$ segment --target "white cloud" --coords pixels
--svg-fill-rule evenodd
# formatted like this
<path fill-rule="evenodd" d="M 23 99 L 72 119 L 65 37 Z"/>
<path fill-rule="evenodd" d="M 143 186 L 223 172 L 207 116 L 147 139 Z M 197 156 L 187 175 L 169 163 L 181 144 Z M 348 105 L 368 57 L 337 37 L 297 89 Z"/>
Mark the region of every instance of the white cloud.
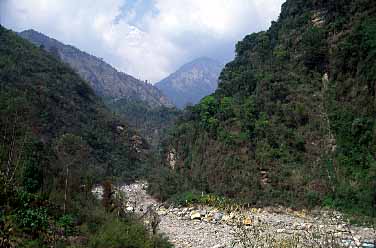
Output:
<path fill-rule="evenodd" d="M 0 0 L 0 22 L 7 27 L 20 31 L 24 29 L 33 28 L 66 43 L 74 45 L 81 49 L 103 58 L 119 69 L 139 78 L 157 81 L 173 71 L 183 63 L 200 56 L 210 56 L 221 60 L 229 58 L 236 42 L 249 33 L 267 28 L 271 20 L 277 18 L 283 0 L 147 0 Z M 141 13 L 135 13 L 141 9 L 145 10 Z"/>

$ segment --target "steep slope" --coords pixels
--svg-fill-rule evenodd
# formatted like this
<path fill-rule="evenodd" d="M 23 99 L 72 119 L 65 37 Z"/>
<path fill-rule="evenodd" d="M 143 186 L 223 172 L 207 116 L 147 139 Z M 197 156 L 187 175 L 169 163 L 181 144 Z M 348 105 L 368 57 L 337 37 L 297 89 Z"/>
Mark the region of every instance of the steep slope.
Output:
<path fill-rule="evenodd" d="M 196 104 L 204 97 L 213 93 L 217 89 L 218 83 L 218 79 L 220 72 L 223 68 L 223 65 L 216 61 L 209 58 L 200 58 L 182 66 L 179 70 L 172 74 L 155 85 L 158 88 L 179 108 L 184 108 L 188 104 Z"/>
<path fill-rule="evenodd" d="M 133 149 L 132 139 L 136 134 L 129 130 L 126 123 L 115 118 L 105 106 L 100 98 L 96 96 L 88 84 L 84 81 L 71 69 L 44 51 L 1 27 L 0 32 L 1 41 L 0 46 L 0 103 L 1 107 L 0 126 L 5 135 L 2 138 L 2 155 L 5 156 L 9 153 L 3 151 L 14 148 L 6 144 L 31 138 L 41 146 L 47 153 L 56 154 L 53 147 L 68 134 L 79 137 L 88 147 L 91 162 L 85 166 L 90 166 L 98 180 L 104 176 L 130 172 L 136 165 L 139 156 L 137 150 Z M 53 166 L 54 154 L 47 163 Z"/>
<path fill-rule="evenodd" d="M 72 46 L 66 45 L 54 39 L 48 37 L 41 33 L 32 30 L 28 30 L 20 33 L 19 35 L 35 44 L 43 46 L 46 50 L 50 52 L 72 67 L 83 79 L 87 80 L 98 95 L 111 102 L 122 99 L 126 99 L 132 101 L 142 101 L 151 108 L 164 106 L 169 107 L 172 106 L 168 99 L 156 88 L 149 84 L 124 73 L 118 71 L 101 59 L 83 52 Z"/>
<path fill-rule="evenodd" d="M 0 247 L 8 248 L 31 247 L 103 247 L 128 245 L 134 247 L 146 248 L 155 247 L 172 247 L 161 236 L 152 234 L 138 221 L 123 213 L 122 205 L 112 197 L 111 179 L 132 180 L 140 169 L 144 146 L 143 139 L 130 130 L 124 122 L 114 117 L 86 82 L 79 77 L 73 70 L 46 52 L 0 26 L 0 217 Z M 103 206 L 90 192 L 95 184 L 104 182 L 105 188 Z"/>
<path fill-rule="evenodd" d="M 376 125 L 375 92 L 376 70 L 376 6 L 373 0 L 340 1 L 336 0 L 288 0 L 282 7 L 282 12 L 277 22 L 273 22 L 268 31 L 249 35 L 236 45 L 236 58 L 222 71 L 218 90 L 195 106 L 179 122 L 165 147 L 165 165 L 171 168 L 167 174 L 165 168 L 157 168 L 164 173 L 153 177 L 154 193 L 162 198 L 188 190 L 195 190 L 219 194 L 238 199 L 242 202 L 259 205 L 282 204 L 293 206 L 314 206 L 322 204 L 341 208 L 368 215 L 374 214 L 376 199 Z M 170 186 L 164 188 L 159 185 Z"/>
<path fill-rule="evenodd" d="M 125 99 L 122 99 L 108 105 L 110 109 L 121 116 L 125 118 L 132 128 L 136 130 L 147 140 L 149 145 L 153 148 L 158 149 L 161 141 L 170 128 L 174 125 L 179 116 L 182 114 L 181 111 L 175 108 L 161 107 L 155 108 L 151 108 L 147 106 L 142 102 L 134 101 L 129 101 Z"/>

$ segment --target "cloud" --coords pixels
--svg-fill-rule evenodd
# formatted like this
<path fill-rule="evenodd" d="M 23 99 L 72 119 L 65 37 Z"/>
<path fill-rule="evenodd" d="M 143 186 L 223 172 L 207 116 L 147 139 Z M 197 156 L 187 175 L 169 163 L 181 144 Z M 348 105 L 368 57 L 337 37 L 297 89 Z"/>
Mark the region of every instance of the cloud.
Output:
<path fill-rule="evenodd" d="M 208 56 L 223 61 L 231 59 L 236 42 L 249 33 L 266 29 L 272 20 L 277 18 L 283 0 L 170 0 L 26 0 L 0 0 L 0 23 L 17 31 L 32 28 L 42 32 L 65 43 L 71 44 L 83 50 L 103 58 L 118 69 L 142 79 L 146 79 L 155 82 L 168 75 L 184 63 L 201 56 Z"/>

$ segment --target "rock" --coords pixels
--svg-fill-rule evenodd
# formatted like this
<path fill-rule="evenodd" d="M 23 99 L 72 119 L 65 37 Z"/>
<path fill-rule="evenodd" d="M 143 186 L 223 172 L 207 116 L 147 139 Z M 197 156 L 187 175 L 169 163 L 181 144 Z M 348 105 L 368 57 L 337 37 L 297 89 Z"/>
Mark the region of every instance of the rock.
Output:
<path fill-rule="evenodd" d="M 201 213 L 200 213 L 196 211 L 192 211 L 190 216 L 191 220 L 201 220 Z"/>
<path fill-rule="evenodd" d="M 129 212 L 133 212 L 134 210 L 134 208 L 132 207 L 128 207 L 125 209 Z"/>
<path fill-rule="evenodd" d="M 249 226 L 252 225 L 252 219 L 248 217 L 243 220 L 243 225 Z"/>
<path fill-rule="evenodd" d="M 226 222 L 227 222 L 231 219 L 229 215 L 223 215 L 221 221 Z"/>
<path fill-rule="evenodd" d="M 231 212 L 229 216 L 231 218 L 229 219 L 234 219 L 236 216 L 237 215 L 233 212 Z"/>
<path fill-rule="evenodd" d="M 213 218 L 212 216 L 206 216 L 204 219 L 204 221 L 209 222 L 210 222 L 214 219 Z"/>
<path fill-rule="evenodd" d="M 309 230 L 314 226 L 312 224 L 308 223 L 304 223 L 302 227 L 303 227 L 304 230 Z"/>
<path fill-rule="evenodd" d="M 225 248 L 225 246 L 223 245 L 218 245 L 220 244 L 214 246 L 211 248 Z"/>
<path fill-rule="evenodd" d="M 216 214 L 215 212 L 213 216 L 214 220 L 218 221 L 222 220 L 223 214 L 224 213 L 217 212 Z"/>
<path fill-rule="evenodd" d="M 160 210 L 156 213 L 161 216 L 166 216 L 167 215 L 167 211 L 163 210 Z"/>
<path fill-rule="evenodd" d="M 284 233 L 285 231 L 285 229 L 277 229 L 277 233 Z"/>

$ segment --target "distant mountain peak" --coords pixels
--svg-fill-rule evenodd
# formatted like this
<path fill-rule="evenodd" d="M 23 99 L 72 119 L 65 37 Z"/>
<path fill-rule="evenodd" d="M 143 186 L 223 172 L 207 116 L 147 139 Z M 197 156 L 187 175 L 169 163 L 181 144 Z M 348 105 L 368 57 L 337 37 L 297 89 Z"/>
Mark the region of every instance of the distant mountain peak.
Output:
<path fill-rule="evenodd" d="M 223 68 L 223 65 L 215 60 L 207 57 L 200 57 L 182 66 L 175 72 L 155 85 L 158 88 L 167 96 L 171 99 L 176 106 L 183 109 L 188 104 L 196 104 L 204 97 L 211 94 L 217 89 L 218 83 L 218 78 L 220 73 Z"/>
<path fill-rule="evenodd" d="M 96 94 L 111 102 L 119 100 L 124 98 L 133 101 L 140 101 L 144 102 L 153 108 L 162 106 L 169 107 L 173 106 L 168 99 L 168 98 L 163 95 L 162 92 L 152 85 L 137 79 L 125 73 L 119 71 L 107 63 L 101 58 L 91 55 L 78 49 L 73 46 L 64 44 L 59 41 L 32 29 L 29 29 L 19 33 L 19 35 L 37 45 L 42 46 L 48 51 L 55 55 L 60 59 L 71 66 L 81 77 L 90 83 Z"/>

